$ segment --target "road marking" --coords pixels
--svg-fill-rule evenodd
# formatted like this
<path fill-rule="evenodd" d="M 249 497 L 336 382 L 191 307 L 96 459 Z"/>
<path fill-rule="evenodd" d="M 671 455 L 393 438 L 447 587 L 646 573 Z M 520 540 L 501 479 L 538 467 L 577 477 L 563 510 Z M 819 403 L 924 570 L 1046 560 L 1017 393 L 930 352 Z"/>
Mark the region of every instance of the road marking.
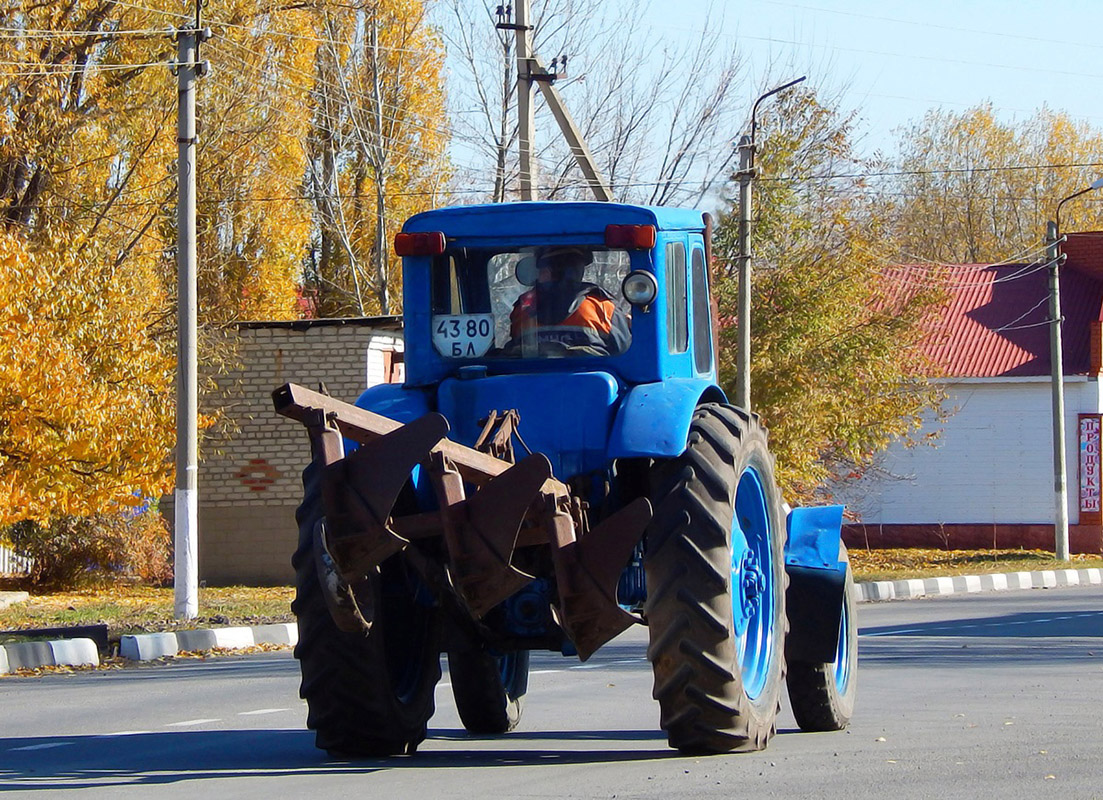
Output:
<path fill-rule="evenodd" d="M 53 742 L 51 743 L 45 743 L 14 748 L 13 747 L 9 752 L 32 751 L 43 750 L 73 745 L 73 742 Z"/>
<path fill-rule="evenodd" d="M 264 709 L 253 710 L 238 713 L 239 716 L 247 716 L 262 715 L 285 712 L 290 710 L 286 708 L 266 708 Z"/>
<path fill-rule="evenodd" d="M 612 666 L 632 664 L 642 663 L 647 660 L 644 658 L 634 658 L 630 659 L 624 659 L 607 662 L 591 664 L 581 664 L 568 667 L 571 670 L 580 670 L 599 669 Z"/>
<path fill-rule="evenodd" d="M 198 719 L 188 720 L 170 723 L 166 723 L 166 727 L 180 727 L 195 726 L 209 723 L 220 722 L 222 719 L 212 718 L 202 718 Z"/>
<path fill-rule="evenodd" d="M 104 734 L 101 734 L 98 738 L 102 738 L 119 737 L 151 734 L 153 731 L 145 730 L 130 730 L 126 731 L 122 731 Z"/>

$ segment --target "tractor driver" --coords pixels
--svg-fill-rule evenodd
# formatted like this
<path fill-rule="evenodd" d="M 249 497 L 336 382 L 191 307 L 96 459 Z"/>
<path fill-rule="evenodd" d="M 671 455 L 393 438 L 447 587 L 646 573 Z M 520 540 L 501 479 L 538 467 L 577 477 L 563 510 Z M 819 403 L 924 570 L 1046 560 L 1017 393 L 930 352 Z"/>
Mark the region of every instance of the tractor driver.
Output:
<path fill-rule="evenodd" d="M 626 350 L 630 340 L 628 320 L 610 295 L 596 284 L 583 281 L 586 267 L 593 261 L 593 253 L 587 248 L 575 246 L 551 246 L 538 250 L 535 263 L 535 282 L 526 279 L 519 265 L 518 277 L 521 282 L 532 286 L 517 298 L 510 315 L 510 344 L 520 345 L 522 352 L 532 343 L 570 351 L 592 355 L 618 354 Z"/>

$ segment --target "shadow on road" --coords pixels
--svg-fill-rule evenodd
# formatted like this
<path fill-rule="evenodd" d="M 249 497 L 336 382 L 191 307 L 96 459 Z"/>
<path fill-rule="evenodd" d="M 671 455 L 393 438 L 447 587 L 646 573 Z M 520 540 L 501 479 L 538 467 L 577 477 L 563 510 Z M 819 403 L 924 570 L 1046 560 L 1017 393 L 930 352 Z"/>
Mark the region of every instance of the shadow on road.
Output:
<path fill-rule="evenodd" d="M 415 756 L 386 759 L 333 760 L 313 747 L 313 733 L 303 730 L 211 730 L 206 731 L 138 733 L 128 735 L 0 738 L 0 792 L 174 784 L 184 781 L 257 777 L 364 775 L 388 769 L 592 764 L 678 758 L 681 754 L 667 748 L 661 731 L 522 732 L 494 738 L 474 738 L 459 730 L 434 730 Z M 599 741 L 655 742 L 656 748 L 606 747 L 594 746 Z M 473 746 L 457 750 L 458 741 L 468 742 Z M 566 746 L 571 741 L 585 743 L 577 747 Z M 433 749 L 436 741 L 448 749 Z"/>
<path fill-rule="evenodd" d="M 1024 612 L 956 620 L 942 620 L 891 626 L 861 627 L 859 633 L 862 637 L 912 636 L 965 637 L 995 637 L 1003 639 L 1027 637 L 1103 637 L 1103 610 L 1085 610 L 1079 611 L 1044 612 Z"/>
<path fill-rule="evenodd" d="M 1103 611 L 1024 612 L 986 617 L 913 623 L 893 626 L 865 627 L 860 629 L 860 663 L 870 666 L 945 666 L 986 668 L 1003 664 L 1017 664 L 1027 667 L 1079 662 L 1103 664 Z"/>

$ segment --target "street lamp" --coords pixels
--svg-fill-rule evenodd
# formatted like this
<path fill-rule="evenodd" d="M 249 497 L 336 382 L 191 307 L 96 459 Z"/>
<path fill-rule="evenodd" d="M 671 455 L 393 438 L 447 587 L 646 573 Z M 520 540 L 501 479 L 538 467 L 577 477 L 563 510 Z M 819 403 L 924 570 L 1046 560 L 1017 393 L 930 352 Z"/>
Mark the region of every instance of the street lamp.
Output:
<path fill-rule="evenodd" d="M 750 412 L 750 348 L 751 281 L 750 240 L 751 210 L 751 184 L 755 175 L 754 161 L 755 151 L 756 115 L 759 105 L 767 98 L 807 80 L 805 75 L 761 94 L 752 106 L 750 134 L 741 136 L 738 146 L 740 161 L 736 176 L 739 183 L 740 207 L 737 335 L 738 346 L 736 392 L 736 405 Z"/>
<path fill-rule="evenodd" d="M 1060 256 L 1059 247 L 1062 240 L 1060 232 L 1060 210 L 1065 203 L 1089 192 L 1103 188 L 1103 177 L 1094 181 L 1087 187 L 1060 200 L 1056 208 L 1054 221 L 1048 222 L 1046 236 L 1049 271 L 1049 303 L 1053 441 L 1055 504 L 1055 555 L 1058 560 L 1069 561 L 1070 557 L 1065 440 L 1065 412 L 1063 378 L 1062 329 L 1059 277 Z"/>

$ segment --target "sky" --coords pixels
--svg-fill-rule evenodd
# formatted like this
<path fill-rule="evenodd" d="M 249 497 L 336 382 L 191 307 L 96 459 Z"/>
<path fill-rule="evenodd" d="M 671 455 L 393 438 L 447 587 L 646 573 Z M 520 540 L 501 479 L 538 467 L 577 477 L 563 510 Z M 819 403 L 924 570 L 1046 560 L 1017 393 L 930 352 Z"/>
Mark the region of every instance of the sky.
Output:
<path fill-rule="evenodd" d="M 643 21 L 654 35 L 695 37 L 710 18 L 710 28 L 743 52 L 758 87 L 770 76 L 774 85 L 804 74 L 826 97 L 837 91 L 844 108 L 858 110 L 865 136 L 862 149 L 893 153 L 893 130 L 921 117 L 933 107 L 955 113 L 990 100 L 999 117 L 1008 121 L 1025 119 L 1043 106 L 1103 128 L 1103 4 L 1100 0 L 853 0 L 786 2 L 782 0 L 675 0 L 655 0 L 644 13 Z M 632 0 L 609 0 L 623 4 L 626 13 L 639 6 Z"/>

